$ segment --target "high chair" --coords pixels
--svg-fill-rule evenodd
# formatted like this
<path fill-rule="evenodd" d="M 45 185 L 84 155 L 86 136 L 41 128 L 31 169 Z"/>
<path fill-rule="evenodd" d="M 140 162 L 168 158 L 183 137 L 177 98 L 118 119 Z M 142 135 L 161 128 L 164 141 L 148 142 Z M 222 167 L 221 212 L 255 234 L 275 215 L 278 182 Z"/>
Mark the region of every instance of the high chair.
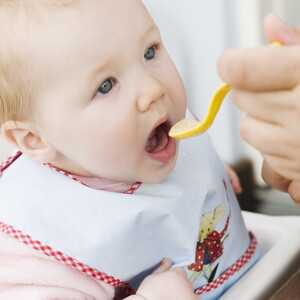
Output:
<path fill-rule="evenodd" d="M 300 216 L 270 216 L 261 214 L 246 212 L 244 210 L 243 215 L 247 228 L 255 234 L 258 240 L 259 248 L 261 252 L 261 259 L 230 289 L 219 299 L 223 300 L 231 300 L 235 299 L 250 300 L 268 300 L 300 267 Z"/>

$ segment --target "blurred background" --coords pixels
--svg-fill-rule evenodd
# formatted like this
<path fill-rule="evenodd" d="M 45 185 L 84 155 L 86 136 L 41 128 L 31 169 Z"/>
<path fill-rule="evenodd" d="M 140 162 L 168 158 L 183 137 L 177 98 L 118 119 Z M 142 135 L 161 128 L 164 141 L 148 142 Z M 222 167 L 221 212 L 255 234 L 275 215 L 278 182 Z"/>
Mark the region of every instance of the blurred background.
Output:
<path fill-rule="evenodd" d="M 277 14 L 291 25 L 300 27 L 300 0 L 212 0 L 208 1 L 200 0 L 142 0 L 145 4 L 161 30 L 164 42 L 175 62 L 184 80 L 187 90 L 189 107 L 197 114 L 200 119 L 204 117 L 212 94 L 220 82 L 216 67 L 217 61 L 220 55 L 225 49 L 234 48 L 249 47 L 266 44 L 262 29 L 262 23 L 265 15 L 272 12 Z M 266 186 L 260 176 L 261 158 L 257 152 L 243 142 L 239 135 L 239 121 L 243 114 L 233 106 L 229 95 L 224 102 L 214 124 L 209 131 L 212 140 L 222 160 L 232 166 L 238 172 L 245 192 L 239 198 L 241 206 L 244 210 L 254 211 L 274 215 L 300 215 L 300 210 L 286 194 L 271 189 Z M 0 160 L 4 159 L 11 151 L 11 147 L 7 146 L 0 135 Z"/>
<path fill-rule="evenodd" d="M 217 72 L 216 66 L 219 56 L 225 49 L 234 48 L 251 47 L 266 44 L 262 28 L 264 16 L 270 13 L 275 13 L 291 25 L 300 27 L 300 0 L 212 0 L 208 1 L 200 0 L 160 0 L 159 2 L 151 0 L 143 0 L 157 24 L 160 28 L 165 45 L 176 64 L 184 80 L 187 90 L 189 107 L 195 112 L 200 119 L 204 117 L 209 104 L 212 93 L 221 82 Z M 295 205 L 288 195 L 269 188 L 264 184 L 260 174 L 262 160 L 259 154 L 244 142 L 239 135 L 239 121 L 242 116 L 241 112 L 237 110 L 231 102 L 229 95 L 224 102 L 213 126 L 209 129 L 209 133 L 216 148 L 222 160 L 234 168 L 240 176 L 244 190 L 243 194 L 239 198 L 242 209 L 275 215 L 300 215 L 300 207 Z"/>

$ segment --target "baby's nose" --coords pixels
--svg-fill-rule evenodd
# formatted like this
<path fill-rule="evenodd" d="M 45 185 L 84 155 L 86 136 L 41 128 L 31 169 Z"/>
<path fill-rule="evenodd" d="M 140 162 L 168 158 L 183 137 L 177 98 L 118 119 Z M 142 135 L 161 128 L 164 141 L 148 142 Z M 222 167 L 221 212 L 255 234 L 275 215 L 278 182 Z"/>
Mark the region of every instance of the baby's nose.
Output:
<path fill-rule="evenodd" d="M 143 82 L 140 82 L 139 89 L 140 91 L 137 97 L 137 99 L 136 103 L 138 111 L 143 112 L 147 111 L 151 106 L 154 103 L 162 99 L 164 99 L 163 98 L 165 94 L 165 90 L 163 84 L 157 78 L 153 77 L 148 77 L 143 80 Z"/>

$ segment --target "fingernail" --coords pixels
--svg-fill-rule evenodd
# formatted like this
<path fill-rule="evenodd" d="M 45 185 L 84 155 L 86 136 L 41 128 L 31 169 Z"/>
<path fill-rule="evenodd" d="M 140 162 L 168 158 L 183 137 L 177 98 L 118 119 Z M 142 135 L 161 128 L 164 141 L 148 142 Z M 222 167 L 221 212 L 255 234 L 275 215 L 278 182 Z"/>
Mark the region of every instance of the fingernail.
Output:
<path fill-rule="evenodd" d="M 294 44 L 298 42 L 298 40 L 297 36 L 296 36 L 293 28 L 291 27 L 279 17 L 276 15 L 272 15 L 273 21 L 277 27 L 277 28 L 281 30 L 284 35 L 283 40 L 284 38 L 284 44 Z M 280 42 L 282 42 L 281 40 Z"/>
<path fill-rule="evenodd" d="M 163 258 L 165 259 L 162 259 L 161 264 L 163 264 L 167 263 L 168 259 L 167 258 Z"/>
<path fill-rule="evenodd" d="M 293 34 L 293 32 L 290 26 L 279 17 L 277 15 L 273 15 L 273 21 L 276 22 L 279 27 L 288 34 Z"/>

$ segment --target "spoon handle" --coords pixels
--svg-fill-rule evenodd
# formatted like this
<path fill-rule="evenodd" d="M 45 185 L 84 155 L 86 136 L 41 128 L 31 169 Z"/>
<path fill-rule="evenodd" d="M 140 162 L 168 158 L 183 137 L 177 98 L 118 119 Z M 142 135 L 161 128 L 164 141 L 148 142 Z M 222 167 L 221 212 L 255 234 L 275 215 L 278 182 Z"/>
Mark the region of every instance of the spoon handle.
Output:
<path fill-rule="evenodd" d="M 174 125 L 169 132 L 169 136 L 173 138 L 180 139 L 184 139 L 192 137 L 203 133 L 208 130 L 208 129 L 212 124 L 216 116 L 223 101 L 227 94 L 231 89 L 230 85 L 226 83 L 222 83 L 216 90 L 212 97 L 210 105 L 205 117 L 201 122 L 195 120 L 189 119 L 184 119 Z M 273 42 L 270 46 L 280 46 L 283 44 L 279 42 Z"/>
<path fill-rule="evenodd" d="M 231 86 L 226 83 L 222 83 L 216 90 L 213 95 L 207 112 L 205 117 L 201 123 L 195 128 L 196 134 L 204 133 L 212 124 L 218 112 L 223 101 L 227 94 L 231 89 Z"/>

